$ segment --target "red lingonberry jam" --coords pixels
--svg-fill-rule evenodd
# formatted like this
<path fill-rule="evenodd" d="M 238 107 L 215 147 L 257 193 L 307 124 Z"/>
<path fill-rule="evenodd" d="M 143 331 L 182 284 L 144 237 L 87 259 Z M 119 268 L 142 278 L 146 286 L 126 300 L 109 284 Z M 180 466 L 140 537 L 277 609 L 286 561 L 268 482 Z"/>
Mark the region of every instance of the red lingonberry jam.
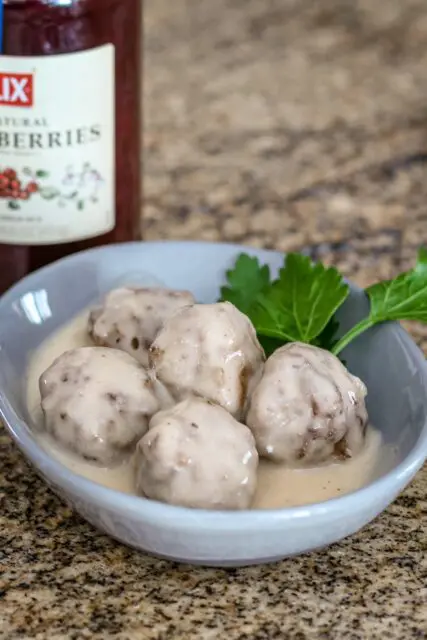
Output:
<path fill-rule="evenodd" d="M 139 237 L 141 157 L 140 99 L 142 66 L 142 0 L 3 0 L 3 33 L 0 58 L 0 244 L 0 293 L 29 272 L 59 258 L 80 250 L 107 243 L 133 240 Z"/>

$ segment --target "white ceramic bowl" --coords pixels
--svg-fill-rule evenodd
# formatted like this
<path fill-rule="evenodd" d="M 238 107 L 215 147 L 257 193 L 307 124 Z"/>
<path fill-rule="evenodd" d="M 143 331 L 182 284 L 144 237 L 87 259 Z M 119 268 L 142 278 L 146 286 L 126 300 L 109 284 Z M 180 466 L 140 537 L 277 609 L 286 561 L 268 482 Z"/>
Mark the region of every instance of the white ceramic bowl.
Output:
<path fill-rule="evenodd" d="M 256 255 L 276 272 L 283 259 L 282 254 L 223 244 L 162 242 L 117 245 L 78 254 L 47 267 L 27 277 L 4 295 L 0 302 L 0 413 L 13 439 L 52 489 L 74 507 L 82 516 L 96 527 L 126 544 L 159 556 L 195 564 L 233 566 L 267 562 L 328 545 L 357 531 L 381 512 L 411 480 L 427 456 L 427 370 L 423 356 L 404 330 L 393 323 L 373 329 L 353 344 L 344 354 L 351 370 L 365 381 L 369 389 L 368 408 L 372 422 L 382 431 L 385 442 L 396 446 L 397 454 L 394 468 L 386 473 L 378 472 L 378 477 L 365 488 L 339 498 L 316 504 L 289 509 L 237 512 L 217 512 L 180 508 L 123 494 L 103 487 L 74 474 L 46 453 L 35 440 L 25 404 L 24 377 L 29 354 L 50 334 L 108 290 L 123 283 L 163 284 L 171 288 L 189 288 L 200 302 L 216 301 L 226 271 L 241 251 Z M 367 304 L 364 294 L 355 289 L 341 314 L 342 330 L 346 329 L 367 313 Z"/>

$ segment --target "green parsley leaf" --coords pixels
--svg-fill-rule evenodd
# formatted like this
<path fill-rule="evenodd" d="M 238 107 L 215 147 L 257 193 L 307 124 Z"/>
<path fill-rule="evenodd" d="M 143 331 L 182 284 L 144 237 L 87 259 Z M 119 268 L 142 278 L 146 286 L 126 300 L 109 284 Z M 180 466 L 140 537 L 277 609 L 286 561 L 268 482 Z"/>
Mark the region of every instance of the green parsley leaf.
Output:
<path fill-rule="evenodd" d="M 257 334 L 258 339 L 265 353 L 266 357 L 268 357 L 274 353 L 278 348 L 282 347 L 286 343 L 280 339 L 267 337 L 260 334 Z"/>
<path fill-rule="evenodd" d="M 333 316 L 328 323 L 325 328 L 313 342 L 314 345 L 327 350 L 331 351 L 338 342 L 338 338 L 336 336 L 339 327 L 339 323 L 334 316 Z"/>
<path fill-rule="evenodd" d="M 278 279 L 272 283 L 268 266 L 262 266 L 257 259 L 244 254 L 239 256 L 233 269 L 227 272 L 228 285 L 221 289 L 222 300 L 230 301 L 251 319 L 267 356 L 287 342 L 301 341 L 326 349 L 337 355 L 353 340 L 372 326 L 387 321 L 412 320 L 427 323 L 427 249 L 422 248 L 419 252 L 415 268 L 393 279 L 375 284 L 365 290 L 371 304 L 369 315 L 338 340 L 336 336 L 338 325 L 334 314 L 349 294 L 349 289 L 337 269 L 319 264 L 313 264 L 308 257 L 291 253 L 287 257 Z"/>
<path fill-rule="evenodd" d="M 228 301 L 235 305 L 239 310 L 247 315 L 251 318 L 251 311 L 261 293 L 269 289 L 271 285 L 269 267 L 266 265 L 261 266 L 257 258 L 244 254 L 240 254 L 237 259 L 233 269 L 227 271 L 226 275 L 229 286 L 225 286 L 221 288 L 221 301 Z"/>
<path fill-rule="evenodd" d="M 396 279 L 380 282 L 365 289 L 370 301 L 370 312 L 368 316 L 356 325 L 338 341 L 331 351 L 337 355 L 353 340 L 367 329 L 379 323 L 387 321 L 412 320 L 427 323 L 427 249 L 420 248 L 415 268 L 407 272 L 400 274 Z"/>
<path fill-rule="evenodd" d="M 323 266 L 320 262 L 313 264 L 310 258 L 299 254 L 289 253 L 286 259 L 284 267 L 280 270 L 279 278 L 271 287 L 264 292 L 259 294 L 255 308 L 251 312 L 251 317 L 258 334 L 288 342 L 299 341 L 307 343 L 314 343 L 326 328 L 331 319 L 349 294 L 349 288 L 336 268 Z"/>

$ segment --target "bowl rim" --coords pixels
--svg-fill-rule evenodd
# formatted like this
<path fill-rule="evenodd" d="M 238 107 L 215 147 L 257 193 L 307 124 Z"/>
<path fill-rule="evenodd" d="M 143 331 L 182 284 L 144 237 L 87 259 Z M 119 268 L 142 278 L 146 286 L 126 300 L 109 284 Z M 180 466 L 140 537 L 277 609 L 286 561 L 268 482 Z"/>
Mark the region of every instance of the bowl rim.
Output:
<path fill-rule="evenodd" d="M 286 508 L 232 511 L 220 510 L 195 509 L 167 504 L 111 489 L 86 478 L 72 471 L 58 460 L 50 456 L 31 434 L 31 427 L 16 414 L 3 390 L 0 388 L 0 416 L 7 430 L 23 453 L 41 473 L 60 488 L 76 497 L 80 497 L 112 511 L 129 515 L 141 522 L 161 523 L 183 529 L 196 525 L 200 529 L 215 531 L 231 530 L 235 532 L 244 532 L 251 529 L 266 530 L 274 526 L 281 528 L 291 521 L 327 517 L 328 520 L 344 516 L 345 512 L 357 512 L 375 496 L 384 496 L 399 492 L 413 477 L 422 466 L 427 457 L 427 419 L 415 444 L 402 461 L 379 478 L 358 490 L 321 502 Z M 225 248 L 260 256 L 284 255 L 285 252 L 249 247 L 233 243 L 202 241 L 180 241 L 166 240 L 162 241 L 121 243 L 98 247 L 79 252 L 52 263 L 30 274 L 11 287 L 0 299 L 0 318 L 3 307 L 13 304 L 23 286 L 30 288 L 33 280 L 37 280 L 43 273 L 52 272 L 61 264 L 77 262 L 87 256 L 130 248 L 143 250 L 147 245 L 153 249 L 166 246 L 214 246 L 219 249 Z M 393 332 L 418 370 L 427 392 L 427 365 L 424 355 L 406 331 L 398 323 L 391 323 Z M 351 284 L 355 291 L 360 290 L 356 285 Z"/>

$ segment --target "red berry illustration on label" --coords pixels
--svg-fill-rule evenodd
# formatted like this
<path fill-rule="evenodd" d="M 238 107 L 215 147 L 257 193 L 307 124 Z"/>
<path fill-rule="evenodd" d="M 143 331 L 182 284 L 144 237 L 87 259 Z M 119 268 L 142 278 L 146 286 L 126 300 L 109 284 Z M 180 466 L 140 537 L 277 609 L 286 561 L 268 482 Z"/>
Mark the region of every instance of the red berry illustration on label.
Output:
<path fill-rule="evenodd" d="M 70 166 L 66 167 L 64 177 L 61 182 L 62 189 L 45 183 L 50 176 L 49 172 L 41 169 L 34 171 L 27 167 L 19 171 L 9 167 L 0 170 L 0 199 L 8 199 L 7 206 L 11 209 L 20 209 L 21 205 L 18 201 L 27 201 L 36 195 L 47 201 L 56 201 L 59 207 L 64 207 L 69 202 L 73 202 L 77 210 L 83 210 L 87 201 L 92 204 L 98 203 L 98 191 L 104 181 L 98 171 L 92 168 L 89 163 L 85 163 L 80 171 Z"/>
<path fill-rule="evenodd" d="M 0 198 L 9 199 L 8 207 L 12 209 L 19 209 L 20 207 L 18 200 L 28 200 L 31 194 L 36 193 L 39 189 L 39 184 L 32 179 L 28 180 L 28 171 L 24 170 L 22 180 L 18 175 L 17 171 L 9 167 L 7 167 L 0 171 Z"/>

